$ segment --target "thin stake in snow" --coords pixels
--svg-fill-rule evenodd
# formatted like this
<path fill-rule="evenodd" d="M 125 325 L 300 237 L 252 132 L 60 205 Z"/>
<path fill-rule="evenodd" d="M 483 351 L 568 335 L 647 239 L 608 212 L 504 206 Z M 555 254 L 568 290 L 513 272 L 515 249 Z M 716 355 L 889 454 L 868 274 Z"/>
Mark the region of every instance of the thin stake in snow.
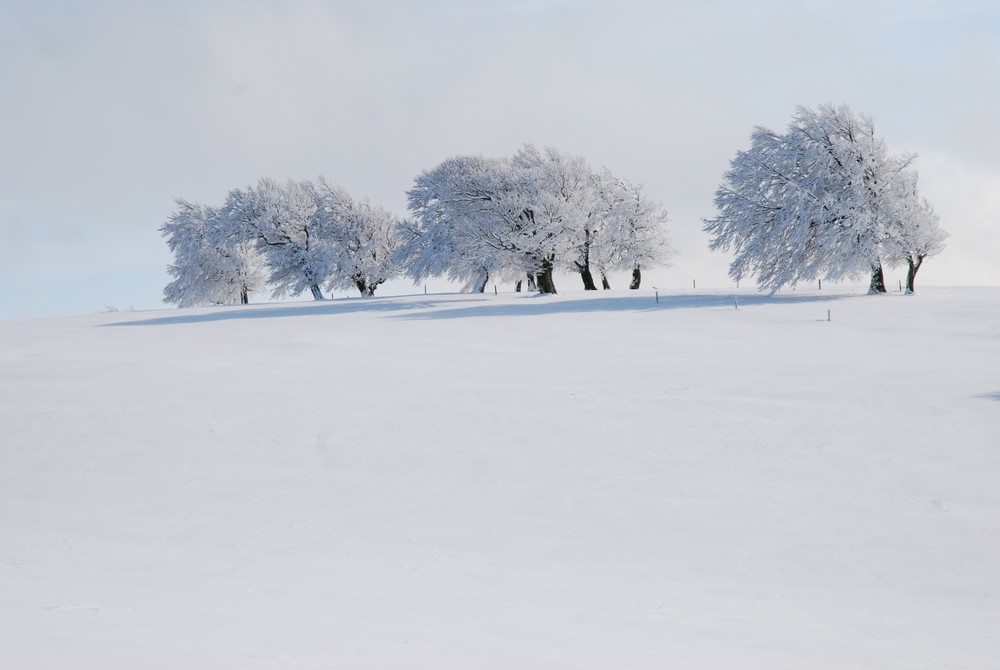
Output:
<path fill-rule="evenodd" d="M 828 309 L 827 317 L 827 321 L 830 322 L 831 320 L 831 310 Z"/>
<path fill-rule="evenodd" d="M 738 296 L 734 296 L 734 307 L 737 311 L 739 309 L 738 298 Z"/>

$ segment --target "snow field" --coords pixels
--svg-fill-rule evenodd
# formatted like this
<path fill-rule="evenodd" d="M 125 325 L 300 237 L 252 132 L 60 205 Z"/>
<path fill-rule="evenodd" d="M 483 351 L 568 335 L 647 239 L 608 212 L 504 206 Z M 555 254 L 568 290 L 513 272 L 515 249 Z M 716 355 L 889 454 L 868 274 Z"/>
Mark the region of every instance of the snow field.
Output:
<path fill-rule="evenodd" d="M 772 297 L 733 291 L 662 295 L 658 305 L 647 292 L 573 293 L 554 297 L 439 295 L 138 313 L 0 323 L 0 666 L 16 668 L 253 667 L 564 668 L 989 668 L 1000 658 L 1000 493 L 995 483 L 1000 469 L 1000 289 L 926 289 L 916 296 L 868 296 L 844 289 L 785 292 Z"/>

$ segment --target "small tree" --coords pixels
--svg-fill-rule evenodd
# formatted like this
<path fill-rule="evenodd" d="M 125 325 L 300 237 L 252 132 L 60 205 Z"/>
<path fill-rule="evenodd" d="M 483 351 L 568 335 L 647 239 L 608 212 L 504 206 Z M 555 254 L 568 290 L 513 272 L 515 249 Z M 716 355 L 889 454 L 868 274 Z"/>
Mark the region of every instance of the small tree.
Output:
<path fill-rule="evenodd" d="M 378 286 L 399 274 L 397 253 L 401 244 L 398 220 L 387 210 L 372 205 L 367 201 L 354 201 L 343 188 L 331 186 L 321 177 L 315 191 L 317 199 L 317 217 L 324 219 L 323 229 L 332 231 L 333 258 L 331 275 L 327 283 L 328 290 L 336 289 L 355 288 L 364 296 L 373 296 Z"/>
<path fill-rule="evenodd" d="M 595 265 L 600 269 L 603 287 L 610 288 L 607 278 L 609 272 L 622 270 L 631 271 L 632 277 L 629 288 L 634 290 L 641 287 L 641 267 L 654 267 L 668 264 L 673 251 L 665 226 L 668 220 L 667 212 L 660 204 L 645 197 L 640 187 L 618 178 L 605 170 L 595 176 L 595 185 L 602 203 L 601 217 L 604 222 L 594 246 Z"/>
<path fill-rule="evenodd" d="M 894 264 L 905 264 L 907 268 L 906 293 L 911 294 L 915 291 L 915 276 L 925 260 L 940 253 L 944 248 L 948 234 L 939 226 L 939 217 L 930 204 L 917 193 L 917 174 L 913 172 L 897 183 L 898 195 L 893 201 L 898 210 L 896 218 L 899 222 L 899 228 L 894 234 L 887 253 L 889 261 Z"/>
<path fill-rule="evenodd" d="M 251 242 L 229 240 L 225 235 L 225 222 L 220 210 L 178 199 L 177 208 L 160 229 L 176 261 L 167 268 L 173 279 L 164 289 L 164 301 L 183 307 L 213 304 L 248 304 L 250 296 L 263 289 L 266 275 L 264 261 Z"/>

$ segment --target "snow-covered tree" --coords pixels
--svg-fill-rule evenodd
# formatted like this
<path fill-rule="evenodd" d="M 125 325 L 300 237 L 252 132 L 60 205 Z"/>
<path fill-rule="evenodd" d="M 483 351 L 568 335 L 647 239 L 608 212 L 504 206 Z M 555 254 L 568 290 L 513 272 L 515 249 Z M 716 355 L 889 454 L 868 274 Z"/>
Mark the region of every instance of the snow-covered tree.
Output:
<path fill-rule="evenodd" d="M 446 160 L 436 167 L 419 175 L 407 193 L 412 219 L 403 226 L 404 246 L 400 255 L 411 278 L 416 281 L 432 276 L 445 275 L 452 280 L 462 282 L 474 292 L 482 292 L 489 279 L 512 278 L 542 271 L 546 256 L 545 245 L 539 245 L 539 238 L 546 236 L 538 229 L 528 205 L 530 186 L 524 171 L 514 168 L 510 159 L 498 159 L 479 156 L 458 156 Z"/>
<path fill-rule="evenodd" d="M 629 289 L 639 289 L 641 282 L 641 268 L 667 265 L 673 252 L 665 226 L 669 216 L 662 205 L 646 197 L 639 186 L 615 176 L 606 169 L 594 175 L 595 188 L 602 205 L 598 218 L 601 222 L 592 249 L 592 261 L 601 273 L 603 288 L 610 288 L 606 275 L 612 271 L 631 271 L 632 277 Z"/>
<path fill-rule="evenodd" d="M 899 218 L 906 209 L 895 202 L 903 191 L 899 184 L 909 179 L 912 156 L 890 156 L 883 139 L 876 136 L 871 118 L 854 115 L 849 108 L 825 105 L 817 112 L 801 106 L 783 136 L 762 127 L 753 132 L 750 149 L 738 153 L 716 194 L 717 218 L 704 221 L 704 229 L 712 236 L 711 249 L 736 251 L 729 273 L 736 280 L 755 275 L 761 289 L 773 290 L 817 277 L 835 280 L 869 275 L 871 292 L 885 292 L 882 262 L 898 244 L 907 223 Z"/>
<path fill-rule="evenodd" d="M 413 220 L 404 226 L 404 258 L 410 275 L 416 282 L 428 276 L 445 274 L 482 292 L 488 279 L 530 279 L 542 293 L 556 293 L 553 273 L 558 267 L 580 275 L 586 289 L 596 289 L 592 269 L 597 266 L 605 276 L 608 270 L 663 262 L 668 246 L 662 226 L 666 219 L 663 209 L 640 196 L 637 189 L 619 181 L 615 183 L 613 196 L 583 158 L 566 155 L 551 147 L 541 151 L 527 144 L 511 158 L 455 157 L 420 175 L 408 194 Z"/>
<path fill-rule="evenodd" d="M 526 190 L 524 197 L 533 226 L 533 234 L 540 236 L 536 243 L 543 262 L 536 279 L 543 292 L 556 292 L 551 273 L 555 267 L 561 267 L 580 275 L 586 290 L 596 290 L 591 267 L 591 251 L 603 222 L 599 218 L 600 203 L 594 188 L 593 172 L 583 157 L 566 155 L 550 146 L 541 151 L 529 144 L 521 148 L 513 158 L 511 167 L 523 173 Z"/>
<path fill-rule="evenodd" d="M 400 222 L 392 213 L 365 200 L 354 201 L 344 189 L 329 184 L 321 177 L 315 191 L 317 199 L 317 218 L 325 219 L 322 229 L 332 231 L 333 260 L 331 274 L 327 282 L 328 289 L 357 288 L 363 296 L 372 296 L 379 285 L 400 274 L 397 255 L 402 240 L 399 230 Z"/>
<path fill-rule="evenodd" d="M 160 230 L 176 260 L 167 269 L 174 279 L 164 288 L 164 301 L 183 307 L 213 304 L 247 304 L 250 296 L 264 288 L 266 276 L 264 260 L 250 241 L 228 239 L 225 234 L 225 221 L 219 209 L 177 199 L 177 208 Z"/>
<path fill-rule="evenodd" d="M 905 264 L 907 268 L 906 293 L 911 294 L 915 291 L 915 276 L 926 259 L 936 255 L 944 249 L 948 233 L 940 227 L 939 217 L 927 200 L 920 197 L 917 190 L 917 174 L 911 171 L 895 184 L 898 192 L 893 202 L 897 210 L 895 219 L 901 223 L 899 229 L 893 236 L 887 252 L 888 261 L 893 264 Z"/>
<path fill-rule="evenodd" d="M 330 279 L 334 271 L 334 234 L 329 217 L 317 216 L 318 209 L 316 187 L 312 182 L 290 180 L 282 185 L 266 177 L 248 189 L 235 189 L 229 193 L 223 212 L 236 237 L 255 240 L 261 252 L 266 258 L 270 272 L 269 281 L 273 288 L 274 297 L 297 295 L 308 289 L 316 300 L 324 299 L 320 286 Z"/>

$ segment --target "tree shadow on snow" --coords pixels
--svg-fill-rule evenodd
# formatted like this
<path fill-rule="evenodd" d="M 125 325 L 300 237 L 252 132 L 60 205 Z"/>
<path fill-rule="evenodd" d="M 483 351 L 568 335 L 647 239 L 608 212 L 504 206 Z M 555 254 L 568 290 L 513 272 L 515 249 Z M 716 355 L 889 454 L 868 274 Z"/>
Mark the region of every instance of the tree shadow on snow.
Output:
<path fill-rule="evenodd" d="M 348 298 L 290 304 L 286 306 L 276 306 L 272 303 L 247 306 L 218 307 L 208 312 L 197 312 L 104 324 L 104 326 L 148 326 L 204 323 L 248 319 L 266 319 L 296 317 L 327 316 L 360 312 L 388 312 L 421 310 L 435 307 L 449 301 L 436 299 L 398 301 L 389 296 L 366 298 Z"/>
<path fill-rule="evenodd" d="M 768 304 L 796 304 L 833 301 L 853 296 L 841 294 L 811 295 L 721 294 L 692 294 L 688 295 L 660 295 L 658 301 L 654 295 L 571 298 L 555 296 L 529 295 L 523 300 L 501 304 L 482 304 L 475 306 L 416 312 L 393 315 L 397 318 L 412 319 L 444 319 L 485 316 L 490 317 L 511 317 L 556 314 L 625 311 L 638 311 L 649 312 L 668 309 L 735 309 L 734 301 L 738 295 L 739 308 Z"/>
<path fill-rule="evenodd" d="M 997 392 L 981 394 L 974 397 L 985 399 L 992 400 L 1000 402 L 1000 391 Z"/>
<path fill-rule="evenodd" d="M 738 295 L 739 308 L 768 304 L 795 304 L 833 301 L 853 296 L 841 294 L 808 295 L 782 294 L 777 295 L 755 294 L 707 294 L 661 295 L 657 303 L 655 295 L 645 293 L 640 295 L 594 296 L 568 298 L 535 294 L 503 295 L 499 301 L 490 295 L 444 294 L 437 296 L 390 296 L 367 298 L 348 298 L 284 305 L 264 304 L 252 306 L 219 307 L 209 311 L 183 310 L 177 315 L 121 321 L 103 326 L 162 326 L 219 322 L 235 320 L 298 317 L 331 316 L 361 312 L 382 313 L 398 318 L 427 320 L 475 317 L 511 317 L 553 314 L 615 312 L 620 311 L 646 312 L 669 309 L 734 309 L 734 298 Z"/>

